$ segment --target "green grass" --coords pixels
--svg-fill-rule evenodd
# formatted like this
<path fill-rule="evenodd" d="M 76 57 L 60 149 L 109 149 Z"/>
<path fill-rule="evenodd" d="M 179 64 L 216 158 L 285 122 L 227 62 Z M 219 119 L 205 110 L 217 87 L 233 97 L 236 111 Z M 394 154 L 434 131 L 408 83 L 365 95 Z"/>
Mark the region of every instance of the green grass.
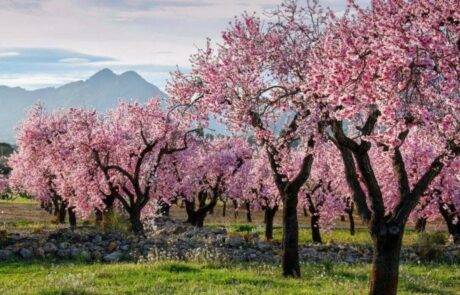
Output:
<path fill-rule="evenodd" d="M 367 294 L 370 266 L 366 264 L 353 266 L 342 264 L 329 265 L 321 264 L 309 264 L 302 267 L 302 279 L 298 280 L 281 278 L 279 266 L 242 264 L 237 265 L 166 262 L 147 264 L 122 263 L 116 264 L 80 264 L 41 262 L 9 262 L 0 264 L 0 294 L 163 294 L 339 294 Z M 403 265 L 401 269 L 399 294 L 432 294 L 447 295 L 460 294 L 460 278 L 459 265 Z"/>
<path fill-rule="evenodd" d="M 33 200 L 34 199 L 26 198 L 18 195 L 16 196 L 10 196 L 9 198 L 5 199 L 0 199 L 0 203 L 13 204 L 37 204 L 37 201 Z"/>
<path fill-rule="evenodd" d="M 331 231 L 324 231 L 321 233 L 323 242 L 324 244 L 333 243 L 342 244 L 365 245 L 371 245 L 372 241 L 368 229 L 364 228 L 357 228 L 354 236 L 351 236 L 348 229 L 337 228 Z M 231 233 L 243 234 L 248 233 L 258 233 L 262 239 L 264 236 L 264 225 L 239 224 L 237 225 L 225 225 L 228 231 Z M 410 229 L 406 229 L 403 241 L 403 245 L 407 246 L 415 244 L 418 238 L 418 233 Z M 303 244 L 308 243 L 312 243 L 312 236 L 310 228 L 301 228 L 299 231 L 299 243 Z M 278 226 L 274 228 L 274 240 L 280 242 L 282 239 L 282 228 Z M 444 233 L 447 239 L 447 234 L 445 231 Z M 214 224 L 213 227 L 218 226 Z"/>

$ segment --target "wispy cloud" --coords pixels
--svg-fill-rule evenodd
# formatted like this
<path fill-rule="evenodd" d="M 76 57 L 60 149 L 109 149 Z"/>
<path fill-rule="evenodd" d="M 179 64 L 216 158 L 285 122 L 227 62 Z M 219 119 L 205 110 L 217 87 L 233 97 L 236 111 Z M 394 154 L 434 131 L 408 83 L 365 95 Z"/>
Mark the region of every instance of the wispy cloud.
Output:
<path fill-rule="evenodd" d="M 28 10 L 40 8 L 41 6 L 46 0 L 3 0 L 1 1 L 0 2 L 0 8 L 13 9 L 23 9 Z"/>
<path fill-rule="evenodd" d="M 143 10 L 147 9 L 160 8 L 183 7 L 198 7 L 214 5 L 212 3 L 207 1 L 191 0 L 84 0 L 84 2 L 95 5 L 99 6 L 114 7 L 124 9 Z"/>
<path fill-rule="evenodd" d="M 0 48 L 0 63 L 49 63 L 73 63 L 77 62 L 82 63 L 82 62 L 91 63 L 96 62 L 115 61 L 115 59 L 111 57 L 86 54 L 74 51 L 54 48 Z"/>

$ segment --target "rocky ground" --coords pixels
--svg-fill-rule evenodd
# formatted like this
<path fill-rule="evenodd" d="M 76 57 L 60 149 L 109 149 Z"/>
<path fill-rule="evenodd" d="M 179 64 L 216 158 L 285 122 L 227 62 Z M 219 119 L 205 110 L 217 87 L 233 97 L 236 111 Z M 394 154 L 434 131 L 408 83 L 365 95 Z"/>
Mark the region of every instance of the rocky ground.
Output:
<path fill-rule="evenodd" d="M 73 231 L 66 229 L 61 229 L 50 232 L 42 232 L 25 235 L 4 233 L 0 240 L 0 260 L 17 259 L 41 259 L 45 258 L 66 259 L 80 261 L 103 261 L 108 262 L 131 261 L 168 260 L 201 261 L 258 262 L 269 263 L 279 263 L 281 250 L 279 243 L 269 243 L 262 240 L 255 234 L 237 235 L 228 233 L 225 228 L 196 228 L 180 222 L 166 218 L 158 218 L 148 226 L 146 237 L 137 237 L 124 233 L 100 231 L 90 227 L 81 227 Z M 351 263 L 370 262 L 372 255 L 371 247 L 367 245 L 354 245 L 330 244 L 326 245 L 312 244 L 307 244 L 300 247 L 300 254 L 302 262 L 328 262 L 333 263 L 340 262 Z M 429 245 L 423 248 L 412 247 L 402 249 L 402 261 L 411 261 L 434 260 L 447 263 L 460 262 L 460 245 L 438 246 Z"/>

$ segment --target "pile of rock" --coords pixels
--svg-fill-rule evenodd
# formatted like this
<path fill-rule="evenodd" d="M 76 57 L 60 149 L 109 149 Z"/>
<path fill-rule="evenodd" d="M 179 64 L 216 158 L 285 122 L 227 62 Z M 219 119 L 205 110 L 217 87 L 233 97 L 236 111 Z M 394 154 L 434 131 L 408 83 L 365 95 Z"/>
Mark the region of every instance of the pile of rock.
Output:
<path fill-rule="evenodd" d="M 271 263 L 279 263 L 281 250 L 280 245 L 276 243 L 270 243 L 260 240 L 257 234 L 248 234 L 244 235 L 230 234 L 222 227 L 211 228 L 207 227 L 201 228 L 192 227 L 182 222 L 164 218 L 156 218 L 149 226 L 145 237 L 129 235 L 116 232 L 104 232 L 88 227 L 81 227 L 74 231 L 63 229 L 48 233 L 32 234 L 25 236 L 17 234 L 9 234 L 0 241 L 0 260 L 42 258 L 69 259 L 83 261 L 98 261 L 115 262 L 123 260 L 128 261 L 167 260 L 202 261 L 254 262 Z M 351 245 L 331 244 L 327 245 L 313 244 L 308 244 L 300 246 L 300 255 L 302 262 L 340 262 L 351 263 L 370 262 L 372 257 L 372 248 L 365 245 Z M 444 248 L 437 258 L 447 262 L 460 261 L 460 247 L 452 245 Z M 402 255 L 402 261 L 417 261 L 421 259 L 413 248 L 403 248 Z"/>

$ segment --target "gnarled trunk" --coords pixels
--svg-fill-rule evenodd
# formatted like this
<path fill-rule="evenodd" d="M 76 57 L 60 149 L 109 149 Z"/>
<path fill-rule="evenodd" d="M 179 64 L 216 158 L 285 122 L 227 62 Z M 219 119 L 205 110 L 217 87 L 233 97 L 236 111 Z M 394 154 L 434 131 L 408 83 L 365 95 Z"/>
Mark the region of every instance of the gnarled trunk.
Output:
<path fill-rule="evenodd" d="M 440 201 L 439 205 L 439 209 L 442 216 L 446 223 L 449 234 L 452 238 L 452 239 L 455 244 L 459 244 L 460 242 L 460 216 L 455 213 L 456 212 L 456 208 L 451 204 L 446 204 Z M 454 221 L 456 217 L 459 221 L 455 222 Z"/>
<path fill-rule="evenodd" d="M 195 210 L 195 201 L 185 201 L 186 210 L 188 218 L 186 222 L 194 226 L 199 227 L 203 227 L 205 218 L 210 211 L 216 206 L 218 197 L 215 193 L 211 198 L 209 204 L 206 204 L 207 192 L 200 192 L 198 197 L 199 201 L 199 208 Z"/>
<path fill-rule="evenodd" d="M 267 241 L 272 240 L 273 238 L 273 227 L 274 217 L 278 208 L 278 206 L 273 207 L 275 208 L 271 208 L 269 207 L 265 208 L 264 216 L 265 226 L 265 236 Z"/>
<path fill-rule="evenodd" d="M 134 233 L 138 235 L 143 235 L 144 233 L 144 228 L 140 218 L 141 214 L 140 215 L 140 210 L 135 210 L 137 209 L 133 208 L 132 209 L 129 213 L 129 219 L 131 224 L 131 228 Z"/>
<path fill-rule="evenodd" d="M 312 214 L 311 219 L 311 224 L 312 238 L 313 242 L 318 243 L 322 243 L 321 235 L 320 232 L 320 228 L 319 224 L 320 216 L 317 214 Z"/>
<path fill-rule="evenodd" d="M 300 265 L 299 261 L 298 238 L 298 230 L 297 207 L 298 198 L 296 193 L 284 193 L 283 200 L 283 239 L 282 244 L 283 250 L 282 263 L 283 275 L 287 277 L 300 277 Z"/>
<path fill-rule="evenodd" d="M 69 224 L 72 230 L 76 229 L 77 225 L 76 216 L 73 206 L 72 208 L 68 208 L 68 214 Z"/>
<path fill-rule="evenodd" d="M 355 230 L 355 223 L 353 213 L 351 210 L 348 214 L 349 222 L 350 235 L 354 236 L 356 231 Z"/>
<path fill-rule="evenodd" d="M 169 204 L 162 200 L 160 200 L 157 202 L 158 206 L 157 214 L 161 216 L 170 216 L 170 212 L 171 204 Z"/>
<path fill-rule="evenodd" d="M 415 225 L 415 231 L 419 233 L 425 232 L 427 221 L 427 219 L 423 217 L 419 217 L 421 218 L 417 218 Z"/>
<path fill-rule="evenodd" d="M 252 223 L 252 218 L 250 204 L 249 202 L 245 202 L 246 212 L 246 216 L 247 222 Z"/>
<path fill-rule="evenodd" d="M 101 210 L 97 209 L 95 211 L 95 222 L 97 227 L 102 228 L 103 226 L 104 217 L 104 213 Z"/>
<path fill-rule="evenodd" d="M 399 270 L 399 264 L 402 238 L 404 229 L 399 227 L 383 225 L 379 229 L 372 233 L 373 243 L 373 261 L 371 277 L 370 295 L 396 295 L 397 291 Z"/>
<path fill-rule="evenodd" d="M 65 202 L 61 202 L 59 206 L 58 219 L 58 220 L 60 224 L 65 224 L 66 221 L 67 207 Z"/>

